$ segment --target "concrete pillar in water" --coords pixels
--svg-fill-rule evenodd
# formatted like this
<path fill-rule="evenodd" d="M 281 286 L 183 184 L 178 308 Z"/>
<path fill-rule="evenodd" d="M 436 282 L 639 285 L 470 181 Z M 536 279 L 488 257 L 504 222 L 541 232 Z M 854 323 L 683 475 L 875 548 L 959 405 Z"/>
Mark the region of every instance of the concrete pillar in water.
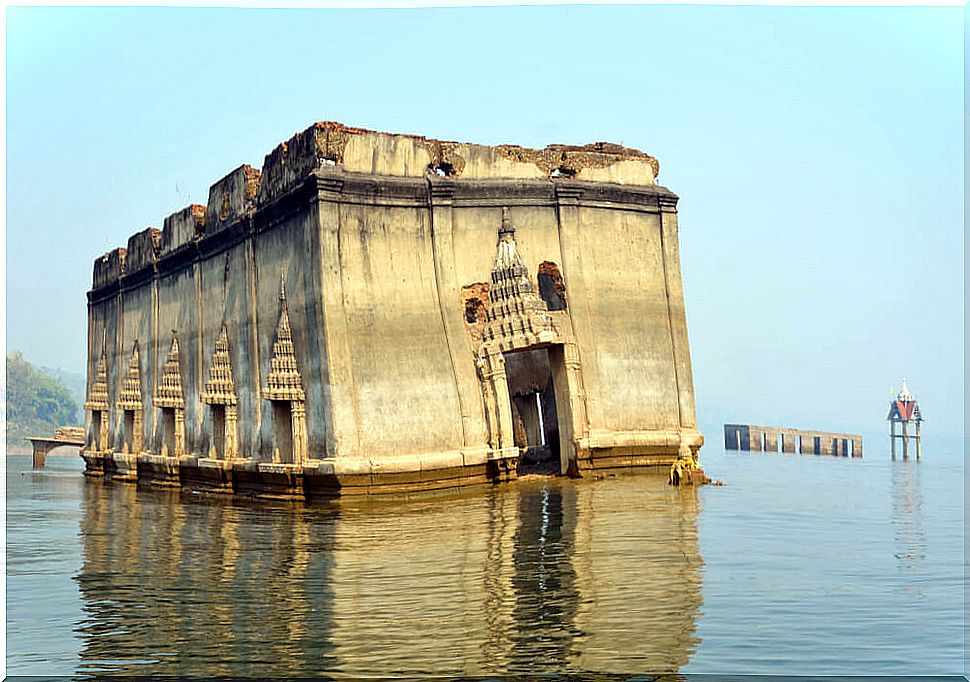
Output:
<path fill-rule="evenodd" d="M 755 451 L 759 452 L 762 451 L 762 431 L 753 427 L 749 429 L 749 447 L 750 451 Z"/>
<path fill-rule="evenodd" d="M 42 441 L 32 441 L 33 450 L 32 457 L 32 468 L 37 469 L 44 468 L 47 454 L 51 448 L 49 444 Z"/>
<path fill-rule="evenodd" d="M 783 452 L 793 454 L 797 452 L 796 434 L 792 431 L 782 431 L 782 446 Z"/>

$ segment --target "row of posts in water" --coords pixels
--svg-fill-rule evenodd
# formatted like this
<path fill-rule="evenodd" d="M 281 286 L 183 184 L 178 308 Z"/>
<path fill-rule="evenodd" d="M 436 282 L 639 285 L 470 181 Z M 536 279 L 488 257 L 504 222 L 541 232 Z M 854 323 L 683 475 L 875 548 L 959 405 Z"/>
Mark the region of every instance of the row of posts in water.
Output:
<path fill-rule="evenodd" d="M 724 424 L 725 449 L 730 450 L 776 452 L 839 456 L 861 458 L 863 453 L 862 436 L 857 434 L 836 433 L 738 424 Z"/>

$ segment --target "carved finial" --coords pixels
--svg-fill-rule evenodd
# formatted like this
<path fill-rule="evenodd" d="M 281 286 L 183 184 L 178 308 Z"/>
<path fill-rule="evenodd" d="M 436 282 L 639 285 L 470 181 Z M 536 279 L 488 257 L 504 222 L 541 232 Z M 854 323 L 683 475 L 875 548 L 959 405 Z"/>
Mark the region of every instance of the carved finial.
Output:
<path fill-rule="evenodd" d="M 280 301 L 285 303 L 285 275 L 281 270 L 280 285 Z"/>
<path fill-rule="evenodd" d="M 510 214 L 508 207 L 502 207 L 502 224 L 499 233 L 500 237 L 506 235 L 514 235 L 515 230 L 511 223 Z"/>

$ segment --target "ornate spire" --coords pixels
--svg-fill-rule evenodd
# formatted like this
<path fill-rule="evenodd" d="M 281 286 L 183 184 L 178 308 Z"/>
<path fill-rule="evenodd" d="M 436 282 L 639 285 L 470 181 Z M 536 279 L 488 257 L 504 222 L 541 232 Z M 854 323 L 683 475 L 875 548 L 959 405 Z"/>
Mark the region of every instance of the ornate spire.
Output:
<path fill-rule="evenodd" d="M 89 391 L 88 399 L 84 406 L 84 410 L 95 411 L 109 411 L 109 403 L 106 364 L 106 334 L 103 335 L 102 350 L 96 367 L 95 380 Z"/>
<path fill-rule="evenodd" d="M 305 401 L 305 395 L 295 356 L 287 310 L 283 275 L 281 275 L 280 296 L 280 314 L 277 330 L 277 339 L 274 343 L 270 370 L 264 390 L 264 398 L 270 400 Z"/>
<path fill-rule="evenodd" d="M 486 328 L 483 337 L 486 343 L 504 336 L 528 335 L 521 341 L 527 344 L 535 342 L 535 337 L 544 332 L 556 333 L 545 304 L 539 296 L 537 290 L 517 250 L 514 227 L 511 222 L 508 209 L 503 207 L 502 224 L 499 230 L 496 257 L 492 270 L 489 291 L 490 306 L 488 311 Z"/>
<path fill-rule="evenodd" d="M 128 370 L 125 377 L 121 393 L 117 402 L 117 409 L 122 410 L 141 412 L 143 406 L 141 389 L 140 376 L 139 345 L 137 339 L 134 343 Z"/>
<path fill-rule="evenodd" d="M 902 387 L 897 397 L 898 400 L 903 401 L 910 401 L 915 400 L 913 396 L 910 392 L 907 386 L 907 381 L 905 377 L 903 377 L 902 382 Z"/>
<path fill-rule="evenodd" d="M 164 366 L 161 382 L 155 397 L 156 407 L 184 409 L 184 400 L 180 374 L 179 351 L 178 340 L 176 331 L 172 329 L 172 344 Z"/>
<path fill-rule="evenodd" d="M 201 398 L 203 403 L 212 404 L 235 405 L 237 400 L 234 385 L 228 339 L 227 329 L 224 323 L 216 344 L 209 373 L 209 378 L 205 385 Z"/>

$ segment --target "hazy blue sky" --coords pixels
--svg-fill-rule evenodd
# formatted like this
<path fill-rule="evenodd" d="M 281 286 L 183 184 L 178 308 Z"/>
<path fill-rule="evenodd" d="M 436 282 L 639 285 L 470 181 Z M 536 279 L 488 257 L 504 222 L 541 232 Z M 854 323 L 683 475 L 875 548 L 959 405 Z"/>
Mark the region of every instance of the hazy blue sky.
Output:
<path fill-rule="evenodd" d="M 681 248 L 699 420 L 709 439 L 718 440 L 721 420 L 862 431 L 870 452 L 886 449 L 888 391 L 904 374 L 921 397 L 928 438 L 962 435 L 964 402 L 963 9 L 613 6 L 410 10 L 7 9 L 7 344 L 38 364 L 84 371 L 87 288 L 94 258 L 190 202 L 205 203 L 209 185 L 243 162 L 257 166 L 277 143 L 317 120 L 466 141 L 537 146 L 607 140 L 646 150 L 662 164 L 659 181 L 680 195 Z"/>

